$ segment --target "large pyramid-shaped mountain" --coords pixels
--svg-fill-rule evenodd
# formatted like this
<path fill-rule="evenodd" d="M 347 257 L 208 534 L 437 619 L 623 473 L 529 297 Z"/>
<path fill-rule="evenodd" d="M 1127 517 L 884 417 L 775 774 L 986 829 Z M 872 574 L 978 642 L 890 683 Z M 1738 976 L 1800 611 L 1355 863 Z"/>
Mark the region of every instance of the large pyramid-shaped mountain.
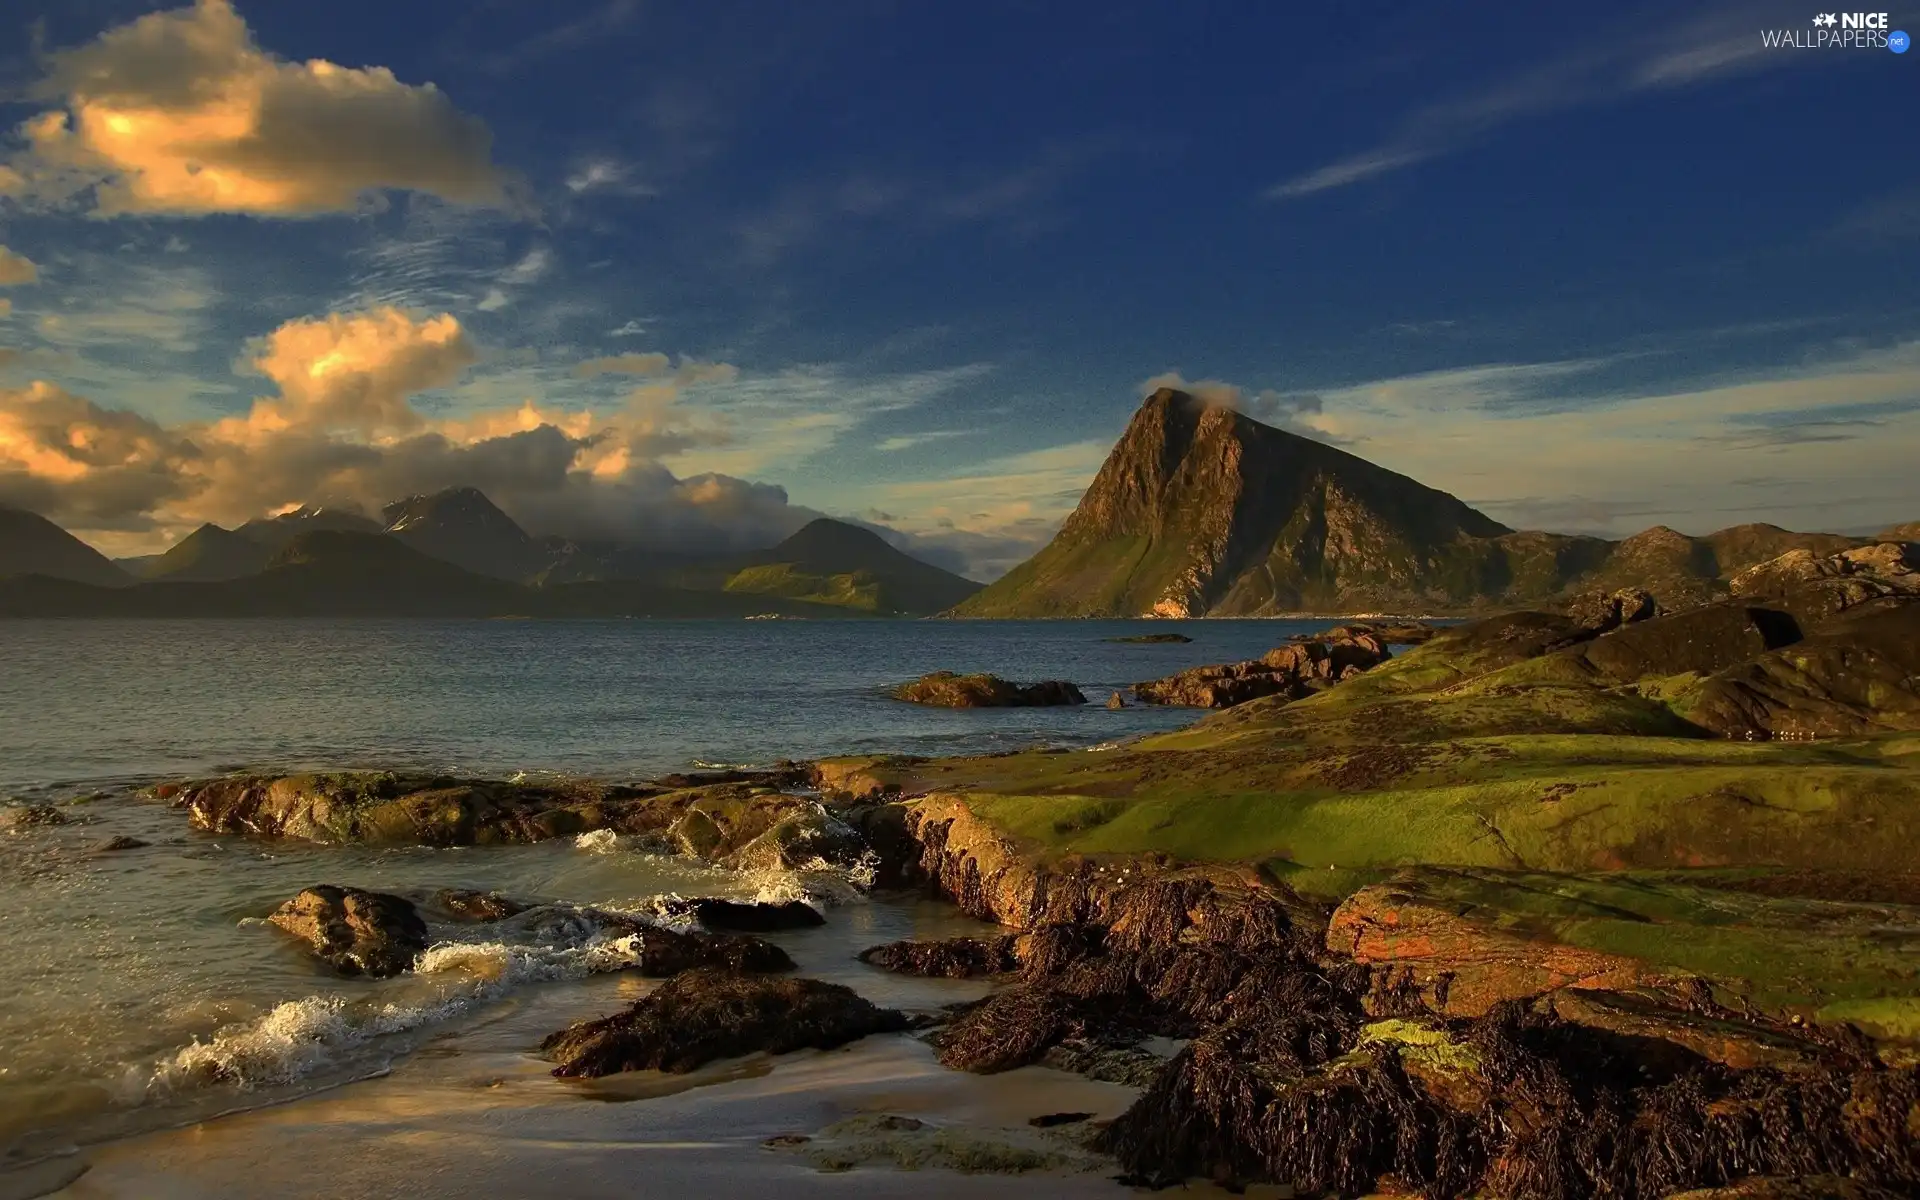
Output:
<path fill-rule="evenodd" d="M 1331 446 L 1262 424 L 1234 410 L 1164 387 L 1146 399 L 1072 515 L 1048 547 L 957 610 L 968 616 L 1247 615 L 1403 600 L 1430 592 L 1438 580 L 1461 565 L 1463 546 L 1509 533 L 1509 529 L 1453 497 Z"/>

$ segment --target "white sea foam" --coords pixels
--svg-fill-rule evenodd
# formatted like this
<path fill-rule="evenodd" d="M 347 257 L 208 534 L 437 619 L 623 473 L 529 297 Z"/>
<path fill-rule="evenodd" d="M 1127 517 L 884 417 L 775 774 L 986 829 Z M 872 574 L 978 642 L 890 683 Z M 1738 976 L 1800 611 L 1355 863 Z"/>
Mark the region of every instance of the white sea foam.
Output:
<path fill-rule="evenodd" d="M 517 919 L 523 926 L 556 936 L 553 942 L 522 944 L 502 942 L 442 942 L 428 948 L 415 963 L 413 978 L 442 984 L 430 997 L 382 1002 L 351 1002 L 341 996 L 312 996 L 282 1003 L 257 1020 L 224 1030 L 205 1041 L 195 1041 L 159 1063 L 150 1076 L 149 1089 L 161 1091 L 210 1082 L 252 1088 L 289 1084 L 342 1063 L 352 1052 L 378 1040 L 456 1018 L 525 984 L 570 980 L 633 966 L 640 961 L 639 939 L 631 935 L 609 936 L 586 910 L 533 910 Z"/>
<path fill-rule="evenodd" d="M 618 852 L 621 848 L 621 836 L 611 829 L 599 829 L 582 833 L 576 836 L 573 843 L 575 848 L 589 853 L 606 854 Z"/>

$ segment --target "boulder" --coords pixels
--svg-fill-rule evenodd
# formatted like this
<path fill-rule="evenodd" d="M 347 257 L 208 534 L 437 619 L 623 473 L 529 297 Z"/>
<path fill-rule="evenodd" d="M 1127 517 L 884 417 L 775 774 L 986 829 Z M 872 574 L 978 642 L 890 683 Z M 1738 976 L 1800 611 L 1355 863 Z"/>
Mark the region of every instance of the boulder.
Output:
<path fill-rule="evenodd" d="M 1836 554 L 1822 556 L 1805 549 L 1798 549 L 1748 568 L 1729 580 L 1730 591 L 1736 596 L 1764 595 L 1791 584 L 1810 580 L 1854 577 L 1912 584 L 1920 570 L 1920 550 L 1906 542 L 1884 541 L 1877 544 L 1849 549 Z"/>
<path fill-rule="evenodd" d="M 662 915 L 672 918 L 687 918 L 697 921 L 707 929 L 719 932 L 762 933 L 821 926 L 826 920 L 817 909 L 799 900 L 776 902 L 741 902 L 717 898 L 701 897 L 689 899 L 673 898 L 659 904 Z"/>
<path fill-rule="evenodd" d="M 57 807 L 47 804 L 32 804 L 0 808 L 0 828 L 50 827 L 71 824 L 73 819 Z"/>
<path fill-rule="evenodd" d="M 1016 934 L 987 938 L 956 938 L 937 941 L 900 941 L 867 948 L 857 956 L 860 961 L 891 972 L 921 977 L 970 978 L 1006 973 L 1017 969 Z"/>
<path fill-rule="evenodd" d="M 896 699 L 924 705 L 954 708 L 1064 706 L 1085 704 L 1087 699 L 1074 684 L 1060 680 L 1049 680 L 1023 685 L 989 674 L 959 674 L 943 671 L 933 673 L 897 687 L 891 693 Z"/>
<path fill-rule="evenodd" d="M 637 972 L 646 977 L 671 978 L 691 970 L 718 969 L 738 974 L 770 974 L 794 969 L 794 962 L 780 947 L 751 936 L 694 932 L 680 932 L 645 923 L 628 925 L 628 935 L 637 941 Z"/>
<path fill-rule="evenodd" d="M 867 844 L 858 831 L 817 805 L 812 808 L 786 817 L 727 857 L 725 864 L 735 870 L 798 870 L 821 862 L 843 868 L 857 866 L 868 853 Z"/>
<path fill-rule="evenodd" d="M 1456 906 L 1389 883 L 1364 887 L 1346 899 L 1335 911 L 1326 930 L 1327 949 L 1375 967 L 1408 971 L 1429 1007 L 1450 1015 L 1479 1015 L 1502 1001 L 1531 997 L 1571 986 L 1592 989 L 1635 987 L 1654 978 L 1647 965 L 1637 960 L 1535 938 L 1475 920 Z"/>
<path fill-rule="evenodd" d="M 1802 641 L 1715 672 L 1684 699 L 1684 713 L 1691 722 L 1724 736 L 1749 739 L 1836 737 L 1883 731 L 1920 731 L 1920 602 L 1911 602 L 1852 618 Z"/>
<path fill-rule="evenodd" d="M 1610 591 L 1601 589 L 1578 596 L 1568 604 L 1568 616 L 1584 628 L 1604 633 L 1628 624 L 1653 618 L 1659 611 L 1658 603 L 1652 595 L 1636 587 Z"/>
<path fill-rule="evenodd" d="M 1164 678 L 1134 684 L 1134 695 L 1145 703 L 1221 709 L 1274 694 L 1297 699 L 1354 676 L 1392 657 L 1385 643 L 1373 632 L 1359 632 L 1339 638 L 1299 642 L 1274 649 L 1260 659 L 1192 668 Z"/>
<path fill-rule="evenodd" d="M 128 851 L 148 847 L 151 843 L 135 837 L 124 835 L 118 835 L 102 842 L 93 847 L 94 853 L 111 853 Z"/>
<path fill-rule="evenodd" d="M 435 894 L 433 902 L 455 920 L 478 922 L 493 922 L 512 917 L 527 910 L 531 906 L 504 896 L 497 892 L 462 889 L 443 889 Z"/>
<path fill-rule="evenodd" d="M 901 770 L 925 760 L 905 755 L 824 758 L 811 764 L 810 781 L 826 800 L 841 803 L 854 803 L 877 800 L 887 794 L 900 791 L 899 775 Z"/>
<path fill-rule="evenodd" d="M 725 832 L 711 814 L 696 808 L 686 812 L 668 828 L 667 835 L 678 852 L 689 857 L 708 859 L 718 854 L 724 847 L 727 840 Z"/>
<path fill-rule="evenodd" d="M 1108 710 L 1119 710 L 1128 707 L 1122 693 L 1118 691 L 1113 691 L 1105 705 Z"/>
<path fill-rule="evenodd" d="M 1102 640 L 1110 643 L 1127 644 L 1186 644 L 1194 641 L 1190 636 L 1174 633 L 1157 633 L 1111 637 Z"/>
<path fill-rule="evenodd" d="M 699 969 L 681 973 L 621 1014 L 576 1024 L 545 1039 L 540 1049 L 557 1064 L 552 1074 L 562 1077 L 597 1077 L 633 1069 L 686 1073 L 712 1060 L 754 1053 L 782 1054 L 805 1048 L 828 1050 L 875 1033 L 902 1031 L 910 1024 L 899 1011 L 879 1008 L 846 987 L 811 979 L 754 977 L 723 970 Z"/>
<path fill-rule="evenodd" d="M 1725 601 L 1629 624 L 1588 641 L 1570 653 L 1583 660 L 1602 678 L 1621 683 L 1690 673 L 1711 674 L 1799 640 L 1803 633 L 1794 617 L 1778 610 Z"/>
<path fill-rule="evenodd" d="M 268 919 L 271 924 L 306 942 L 313 955 L 343 976 L 387 977 L 409 970 L 428 943 L 428 928 L 411 902 L 399 896 L 328 885 L 310 887 L 280 906 Z"/>

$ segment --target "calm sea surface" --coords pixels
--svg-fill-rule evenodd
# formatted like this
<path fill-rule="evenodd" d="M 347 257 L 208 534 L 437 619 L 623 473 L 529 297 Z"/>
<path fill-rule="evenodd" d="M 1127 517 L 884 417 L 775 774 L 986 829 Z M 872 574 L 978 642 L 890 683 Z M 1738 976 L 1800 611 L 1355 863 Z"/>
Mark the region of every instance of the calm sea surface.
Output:
<path fill-rule="evenodd" d="M 936 906 L 866 900 L 842 878 L 749 877 L 646 854 L 601 835 L 534 846 L 455 850 L 328 848 L 214 837 L 189 830 L 184 815 L 131 794 L 157 780 L 249 768 L 413 767 L 465 773 L 561 772 L 620 779 L 709 764 L 745 764 L 852 752 L 977 753 L 1037 744 L 1087 746 L 1190 722 L 1191 711 L 1101 707 L 1109 691 L 1191 665 L 1251 657 L 1324 622 L 260 621 L 0 621 L 0 804 L 93 798 L 66 808 L 74 824 L 0 830 L 0 1168 L 72 1144 L 296 1094 L 375 1070 L 469 1020 L 526 1001 L 605 1012 L 625 984 L 600 971 L 621 953 L 551 916 L 506 927 L 435 927 L 439 944 L 412 974 L 379 983 L 330 979 L 260 918 L 305 885 L 327 882 L 421 894 L 446 886 L 490 888 L 536 900 L 646 912 L 660 894 L 807 896 L 835 903 L 827 928 L 782 938 L 809 973 L 850 982 L 876 997 L 899 984 L 851 961 L 855 949 L 891 938 L 950 934 L 964 922 Z M 937 668 L 1076 681 L 1093 702 L 1084 708 L 944 711 L 893 702 L 885 688 Z M 1192 644 L 1126 645 L 1103 638 L 1178 631 Z M 102 853 L 99 844 L 120 834 L 150 843 L 136 850 Z"/>

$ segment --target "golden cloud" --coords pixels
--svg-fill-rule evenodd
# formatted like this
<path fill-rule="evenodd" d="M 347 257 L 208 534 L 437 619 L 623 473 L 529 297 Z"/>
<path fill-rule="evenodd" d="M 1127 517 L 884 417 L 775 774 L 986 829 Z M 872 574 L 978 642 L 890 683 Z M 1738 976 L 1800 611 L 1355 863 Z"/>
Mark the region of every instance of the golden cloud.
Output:
<path fill-rule="evenodd" d="M 61 197 L 92 187 L 99 212 L 297 216 L 354 210 L 366 193 L 381 189 L 419 190 L 457 203 L 496 204 L 505 198 L 504 178 L 491 162 L 491 134 L 483 122 L 460 111 L 432 84 L 408 85 L 382 67 L 347 68 L 322 60 L 292 63 L 259 48 L 228 0 L 200 0 L 191 8 L 150 14 L 103 33 L 91 43 L 53 55 L 42 93 L 62 98 L 64 108 L 39 114 L 23 125 L 30 152 L 15 162 L 14 185 Z"/>
<path fill-rule="evenodd" d="M 4 245 L 0 245 L 0 286 L 12 286 L 35 283 L 38 278 L 38 270 L 35 264 L 23 256 L 19 255 Z"/>
<path fill-rule="evenodd" d="M 323 319 L 288 321 L 268 336 L 252 365 L 279 387 L 280 399 L 259 401 L 245 419 L 221 423 L 222 436 L 256 436 L 295 428 L 311 432 L 354 432 L 372 437 L 411 432 L 425 423 L 410 401 L 414 393 L 454 384 L 478 354 L 459 323 L 450 313 L 421 320 L 390 306 L 364 314 L 331 314 Z"/>
<path fill-rule="evenodd" d="M 371 510 L 398 496 L 458 485 L 477 486 L 542 532 L 699 546 L 768 545 L 814 514 L 788 506 L 784 490 L 718 475 L 680 480 L 659 461 L 694 446 L 724 441 L 725 428 L 691 422 L 673 406 L 679 379 L 704 382 L 734 374 L 726 364 L 689 363 L 650 382 L 611 412 L 566 408 L 531 400 L 455 417 L 437 417 L 414 404 L 420 393 L 457 383 L 479 353 L 455 317 L 381 309 L 287 322 L 254 344 L 246 361 L 275 384 L 245 414 L 168 428 L 138 414 L 102 408 L 44 381 L 0 394 L 0 503 L 29 508 L 130 549 L 133 533 L 170 535 L 209 521 L 231 524 L 303 502 L 347 503 Z"/>

